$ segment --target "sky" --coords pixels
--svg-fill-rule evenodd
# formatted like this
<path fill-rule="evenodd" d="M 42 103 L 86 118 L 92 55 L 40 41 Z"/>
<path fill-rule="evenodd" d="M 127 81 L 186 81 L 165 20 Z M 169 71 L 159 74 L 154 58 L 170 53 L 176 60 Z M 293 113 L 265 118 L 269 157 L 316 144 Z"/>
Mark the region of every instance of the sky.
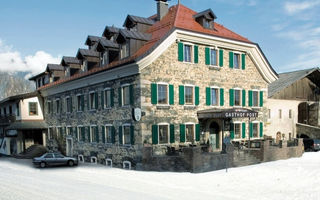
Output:
<path fill-rule="evenodd" d="M 128 14 L 148 17 L 156 13 L 156 2 L 152 0 L 120 0 L 116 1 L 106 0 L 15 0 L 6 1 L 0 0 L 0 71 L 19 72 L 28 72 L 28 77 L 44 71 L 47 63 L 60 63 L 61 56 L 75 56 L 79 48 L 85 48 L 84 43 L 88 35 L 101 35 L 106 25 L 122 26 L 125 19 Z M 211 8 L 217 17 L 216 22 L 247 38 L 253 42 L 258 43 L 271 65 L 278 73 L 315 67 L 320 67 L 320 12 L 320 0 L 179 0 L 182 4 L 198 12 Z M 169 5 L 176 5 L 178 0 L 170 0 Z"/>

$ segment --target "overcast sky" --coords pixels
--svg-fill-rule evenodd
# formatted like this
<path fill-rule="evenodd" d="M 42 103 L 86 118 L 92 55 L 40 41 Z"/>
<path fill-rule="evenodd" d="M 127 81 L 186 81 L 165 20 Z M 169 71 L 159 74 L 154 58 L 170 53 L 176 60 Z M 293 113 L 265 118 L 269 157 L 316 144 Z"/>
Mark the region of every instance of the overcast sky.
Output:
<path fill-rule="evenodd" d="M 42 72 L 45 68 L 47 63 L 59 63 L 62 56 L 75 56 L 78 48 L 83 47 L 87 35 L 101 35 L 103 30 L 106 25 L 122 26 L 127 14 L 148 17 L 156 13 L 156 2 L 152 0 L 120 0 L 116 1 L 106 0 L 12 0 L 1 2 L 0 11 L 0 71 L 28 71 L 34 74 Z M 181 0 L 182 4 L 196 11 L 201 11 L 211 8 L 218 18 L 217 22 L 254 42 L 259 44 L 274 69 L 278 72 L 283 72 L 320 66 L 320 0 L 306 0 L 302 1 L 294 0 Z M 170 5 L 176 4 L 178 0 L 171 0 Z"/>

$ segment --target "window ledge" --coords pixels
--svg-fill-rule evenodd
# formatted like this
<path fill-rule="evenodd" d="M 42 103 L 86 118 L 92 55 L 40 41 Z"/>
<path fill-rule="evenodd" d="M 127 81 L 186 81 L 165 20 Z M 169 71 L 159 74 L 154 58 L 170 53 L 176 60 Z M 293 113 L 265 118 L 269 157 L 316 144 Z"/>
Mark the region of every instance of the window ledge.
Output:
<path fill-rule="evenodd" d="M 184 108 L 184 110 L 192 110 L 196 108 L 196 106 L 194 105 L 185 105 Z"/>
<path fill-rule="evenodd" d="M 220 71 L 221 69 L 221 67 L 212 65 L 209 65 L 209 70 L 215 70 Z"/>
<path fill-rule="evenodd" d="M 156 108 L 160 110 L 169 110 L 170 109 L 170 105 L 157 105 Z"/>

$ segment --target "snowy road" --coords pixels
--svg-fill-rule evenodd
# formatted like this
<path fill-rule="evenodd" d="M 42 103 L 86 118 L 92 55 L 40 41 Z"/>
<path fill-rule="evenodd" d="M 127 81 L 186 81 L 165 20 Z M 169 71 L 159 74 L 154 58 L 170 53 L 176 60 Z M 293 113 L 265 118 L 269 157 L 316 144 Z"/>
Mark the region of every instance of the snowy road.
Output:
<path fill-rule="evenodd" d="M 305 153 L 302 158 L 298 158 L 287 160 L 267 163 L 246 167 L 229 169 L 228 174 L 224 170 L 202 174 L 178 173 L 141 172 L 116 169 L 110 169 L 100 166 L 82 166 L 74 168 L 57 168 L 39 169 L 31 167 L 30 160 L 28 164 L 20 164 L 21 161 L 13 161 L 7 158 L 0 158 L 0 200 L 74 200 L 87 200 L 106 199 L 110 200 L 133 199 L 171 199 L 196 200 L 194 199 L 233 200 L 241 199 L 250 200 L 279 199 L 283 200 L 287 199 L 290 200 L 297 199 L 302 200 L 307 199 L 320 200 L 320 152 L 316 153 Z"/>

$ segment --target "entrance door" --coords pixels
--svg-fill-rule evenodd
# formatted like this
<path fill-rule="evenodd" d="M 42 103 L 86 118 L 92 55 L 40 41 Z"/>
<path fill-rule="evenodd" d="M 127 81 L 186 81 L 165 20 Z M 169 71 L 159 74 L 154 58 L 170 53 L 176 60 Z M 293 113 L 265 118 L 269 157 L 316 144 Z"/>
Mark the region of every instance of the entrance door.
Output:
<path fill-rule="evenodd" d="M 219 149 L 221 147 L 219 146 L 220 142 L 219 138 L 220 129 L 219 125 L 215 122 L 212 122 L 210 125 L 209 130 L 210 128 L 209 144 L 213 151 L 215 151 Z"/>
<path fill-rule="evenodd" d="M 67 156 L 68 156 L 72 157 L 73 155 L 73 139 L 71 138 L 67 138 L 66 145 L 66 152 Z"/>

